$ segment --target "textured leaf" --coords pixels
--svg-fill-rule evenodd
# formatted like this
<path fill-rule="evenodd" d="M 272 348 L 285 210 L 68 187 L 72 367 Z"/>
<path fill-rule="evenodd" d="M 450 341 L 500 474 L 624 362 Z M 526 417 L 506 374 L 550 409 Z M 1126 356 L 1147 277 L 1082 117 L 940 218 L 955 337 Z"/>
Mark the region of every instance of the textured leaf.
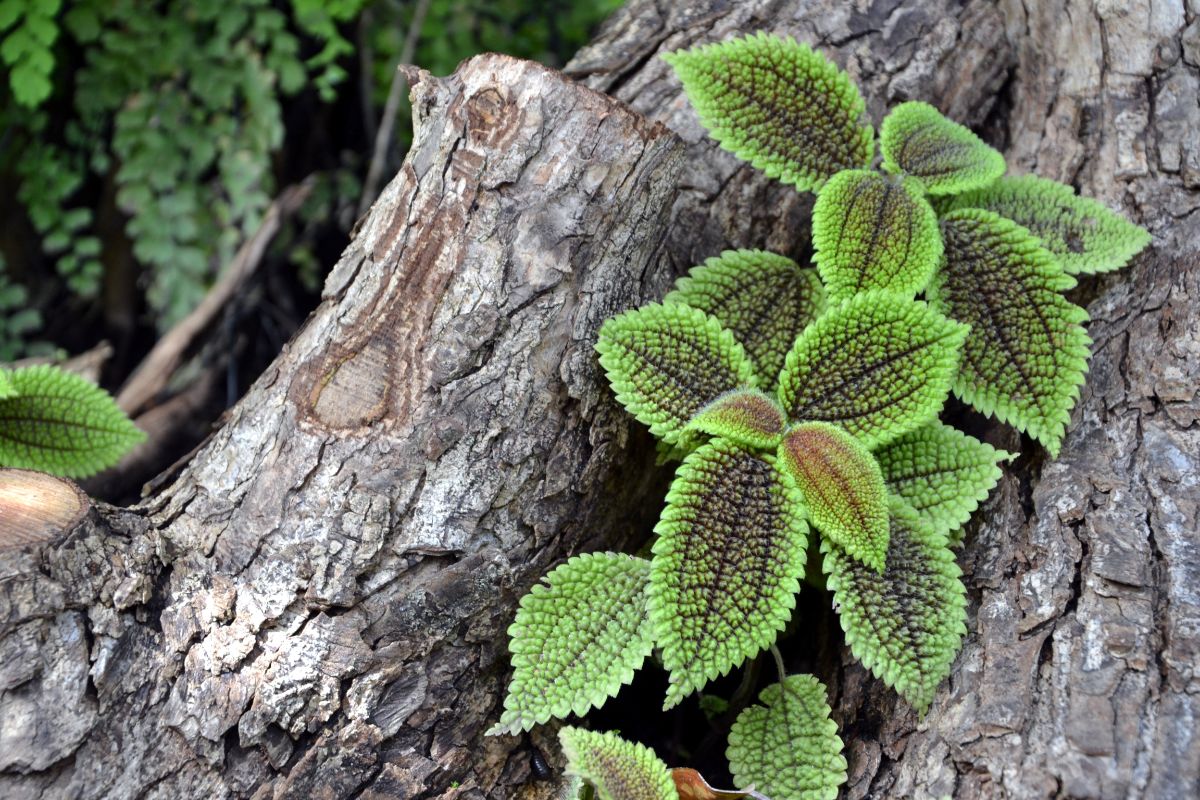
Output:
<path fill-rule="evenodd" d="M 998 462 L 1013 458 L 1014 454 L 998 450 L 941 422 L 935 421 L 907 434 L 874 453 L 890 490 L 905 500 L 936 533 L 949 536 L 968 520 L 1002 475 Z"/>
<path fill-rule="evenodd" d="M 885 570 L 881 575 L 843 554 L 823 539 L 824 569 L 846 639 L 855 657 L 876 676 L 892 687 L 922 714 L 929 706 L 939 683 L 947 676 L 965 633 L 965 590 L 958 567 L 944 537 L 931 530 L 903 500 L 893 497 L 890 502 L 891 526 Z"/>
<path fill-rule="evenodd" d="M 145 439 L 145 435 L 134 426 L 106 392 L 83 378 L 51 366 L 41 365 L 10 371 L 8 377 L 17 394 L 0 401 L 0 465 L 39 470 L 69 477 L 86 477 L 114 464 L 131 448 Z"/>
<path fill-rule="evenodd" d="M 863 444 L 842 429 L 825 422 L 802 423 L 789 431 L 778 451 L 779 465 L 792 476 L 801 492 L 812 524 L 852 557 L 878 571 L 883 571 L 889 529 L 886 488 L 879 464 Z"/>
<path fill-rule="evenodd" d="M 783 412 L 775 399 L 756 389 L 740 389 L 721 396 L 700 410 L 689 422 L 685 430 L 694 431 L 728 439 L 740 445 L 753 449 L 774 450 L 780 442 L 786 422 Z"/>
<path fill-rule="evenodd" d="M 1030 434 L 1056 456 L 1086 371 L 1090 339 L 1081 324 L 1088 319 L 1086 312 L 1063 298 L 1058 292 L 1073 287 L 1074 279 L 1062 272 L 1051 256 L 1027 230 L 987 210 L 963 209 L 944 215 L 941 225 L 946 249 L 943 264 L 927 291 L 932 305 L 953 318 L 971 325 L 954 393 L 979 410 Z"/>
<path fill-rule="evenodd" d="M 885 289 L 911 297 L 925 287 L 943 252 L 936 216 L 915 179 L 888 177 L 868 170 L 847 170 L 837 174 L 822 188 L 813 211 L 812 236 L 816 263 L 831 301 L 837 302 L 868 289 Z"/>
<path fill-rule="evenodd" d="M 16 395 L 16 389 L 11 379 L 8 374 L 7 370 L 0 368 L 0 400 L 6 399 Z"/>
<path fill-rule="evenodd" d="M 934 107 L 926 103 L 913 101 L 895 106 L 882 123 L 880 139 L 884 170 L 896 174 L 904 173 L 917 178 L 931 195 L 953 194 L 985 186 L 1003 175 L 1005 168 L 1004 158 L 999 152 L 987 145 L 967 128 L 946 118 Z"/>
<path fill-rule="evenodd" d="M 647 747 L 621 738 L 612 732 L 601 733 L 565 726 L 558 734 L 567 762 L 566 771 L 587 781 L 594 786 L 601 800 L 680 800 L 666 765 Z"/>
<path fill-rule="evenodd" d="M 514 624 L 509 629 L 514 674 L 500 721 L 488 734 L 516 733 L 569 713 L 581 715 L 616 695 L 622 685 L 628 683 L 654 646 L 646 608 L 650 562 L 614 552 L 578 555 L 551 571 L 545 578 L 545 585 L 536 585 L 521 600 Z"/>
<path fill-rule="evenodd" d="M 680 466 L 667 497 L 667 505 L 656 528 L 659 538 L 654 542 L 649 609 L 656 642 L 671 678 L 665 708 L 772 644 L 789 619 L 804 568 L 807 532 L 800 495 L 791 478 L 775 468 L 773 455 L 758 456 L 727 440 L 716 439 L 694 451 Z"/>
<path fill-rule="evenodd" d="M 884 292 L 873 291 L 860 294 L 827 312 L 800 335 L 788 355 L 780 380 L 779 397 L 791 421 L 823 421 L 841 425 L 870 448 L 886 443 L 934 418 L 942 407 L 958 368 L 960 348 L 968 330 L 920 302 Z"/>
<path fill-rule="evenodd" d="M 847 763 L 842 754 L 842 742 L 838 735 L 836 723 L 831 719 L 824 686 L 812 675 L 790 675 L 781 682 L 766 687 L 759 696 L 760 705 L 747 706 L 731 728 L 727 753 L 735 783 L 739 786 L 753 786 L 775 800 L 836 800 L 839 786 L 847 779 Z"/>
<path fill-rule="evenodd" d="M 719 257 L 709 259 L 677 282 L 677 288 L 665 297 L 664 304 L 682 303 L 704 311 L 719 320 L 745 348 L 755 366 L 759 386 L 773 391 L 786 355 L 799 333 L 825 310 L 825 291 L 815 269 L 801 269 L 792 259 L 759 250 L 726 251 Z"/>
<path fill-rule="evenodd" d="M 763 33 L 674 53 L 663 57 L 675 70 L 702 122 L 721 146 L 771 176 L 802 190 L 815 190 L 840 169 L 867 167 L 873 156 L 873 130 L 859 121 L 866 107 L 855 85 L 843 71 L 804 43 Z"/>
<path fill-rule="evenodd" d="M 1072 187 L 1034 176 L 1002 178 L 987 187 L 952 198 L 948 209 L 979 208 L 995 212 L 1030 230 L 1054 254 L 1065 271 L 1072 274 L 1088 274 L 1106 272 L 1121 268 L 1150 242 L 1151 238 L 1147 232 L 1093 199 L 1075 195 Z"/>
<path fill-rule="evenodd" d="M 650 304 L 607 320 L 600 330 L 597 350 L 619 402 L 654 434 L 669 444 L 676 444 L 687 421 L 702 407 L 720 395 L 736 388 L 754 385 L 753 366 L 732 334 L 715 319 L 699 310 L 680 304 L 666 305 Z"/>

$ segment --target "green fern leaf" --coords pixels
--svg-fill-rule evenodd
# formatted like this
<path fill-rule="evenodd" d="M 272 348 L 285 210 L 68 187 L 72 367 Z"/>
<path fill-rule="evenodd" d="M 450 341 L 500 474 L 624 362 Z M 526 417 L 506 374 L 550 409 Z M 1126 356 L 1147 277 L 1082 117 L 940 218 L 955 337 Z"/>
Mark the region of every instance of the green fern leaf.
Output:
<path fill-rule="evenodd" d="M 559 732 L 560 742 L 567 760 L 566 772 L 587 781 L 596 789 L 600 800 L 680 800 L 675 785 L 666 765 L 653 751 L 643 745 L 625 740 L 611 732 L 599 733 L 572 727 L 564 727 Z"/>
<path fill-rule="evenodd" d="M 702 122 L 721 146 L 771 176 L 802 190 L 816 190 L 838 170 L 866 167 L 873 157 L 873 130 L 859 121 L 866 107 L 855 85 L 843 71 L 804 43 L 761 33 L 662 56 L 675 70 Z"/>
<path fill-rule="evenodd" d="M 965 619 L 966 598 L 958 567 L 944 537 L 931 530 L 904 501 L 894 497 L 890 501 L 891 526 L 885 570 L 881 575 L 841 553 L 839 549 L 822 539 L 823 566 L 846 639 L 855 657 L 876 676 L 892 687 L 922 714 L 929 707 L 938 685 L 947 676 L 966 632 Z"/>
<path fill-rule="evenodd" d="M 760 705 L 752 705 L 743 710 L 730 730 L 727 753 L 735 784 L 740 787 L 752 786 L 775 800 L 836 800 L 839 788 L 847 779 L 847 763 L 842 754 L 843 746 L 826 700 L 826 688 L 812 675 L 790 675 L 780 682 L 766 687 L 759 696 Z"/>
<path fill-rule="evenodd" d="M 678 444 L 684 426 L 702 407 L 720 395 L 737 388 L 754 385 L 754 368 L 740 344 L 717 320 L 701 311 L 682 304 L 662 305 L 650 304 L 607 320 L 601 328 L 596 348 L 619 402 L 637 419 L 648 426 L 653 434 L 669 444 Z"/>
<path fill-rule="evenodd" d="M 41 365 L 14 370 L 7 376 L 16 394 L 0 401 L 0 465 L 38 470 L 68 477 L 86 477 L 114 464 L 133 447 L 145 439 L 145 435 L 134 426 L 106 392 L 83 378 L 52 366 Z"/>
<path fill-rule="evenodd" d="M 514 673 L 500 721 L 487 734 L 515 733 L 572 713 L 582 716 L 592 707 L 598 707 L 628 682 L 654 647 L 646 607 L 650 562 L 615 552 L 577 555 L 545 576 L 545 585 L 536 585 L 521 599 L 514 624 L 509 629 Z"/>
<path fill-rule="evenodd" d="M 793 477 L 802 494 L 813 525 L 849 555 L 879 572 L 883 571 L 889 529 L 886 486 L 879 464 L 863 444 L 840 428 L 825 422 L 811 422 L 798 425 L 789 432 L 778 450 L 779 465 Z"/>
<path fill-rule="evenodd" d="M 9 376 L 7 370 L 0 368 L 0 400 L 16 396 L 17 392 L 12 380 Z"/>
<path fill-rule="evenodd" d="M 952 533 L 965 523 L 1001 477 L 1000 461 L 1014 458 L 1014 454 L 998 450 L 937 420 L 903 436 L 874 453 L 890 490 L 905 500 L 936 533 L 956 539 Z"/>
<path fill-rule="evenodd" d="M 913 101 L 897 105 L 885 118 L 881 127 L 880 142 L 883 155 L 883 169 L 894 174 L 907 174 L 919 180 L 931 195 L 953 194 L 986 186 L 1004 174 L 1005 168 L 1004 157 L 967 128 L 946 118 L 934 107 L 926 103 Z"/>
<path fill-rule="evenodd" d="M 868 289 L 884 289 L 912 297 L 927 284 L 943 252 L 935 213 L 925 198 L 919 183 L 915 179 L 887 177 L 868 170 L 845 170 L 832 177 L 819 194 L 812 216 L 812 241 L 816 252 L 814 258 L 831 301 L 837 302 Z"/>
<path fill-rule="evenodd" d="M 1002 178 L 989 186 L 953 198 L 947 209 L 980 208 L 995 212 L 1030 230 L 1057 258 L 1063 269 L 1070 274 L 1091 274 L 1112 271 L 1124 266 L 1151 241 L 1150 234 L 1093 199 L 1076 195 L 1071 187 L 1034 176 Z"/>
<path fill-rule="evenodd" d="M 1052 257 L 1027 230 L 990 211 L 963 209 L 944 215 L 941 224 L 945 246 L 944 261 L 928 290 L 931 304 L 951 317 L 971 325 L 954 393 L 979 410 L 1030 434 L 1056 456 L 1086 371 L 1090 339 L 1081 324 L 1088 319 L 1086 312 L 1065 299 L 1058 293 L 1075 285 L 1074 279 L 1062 272 Z"/>
<path fill-rule="evenodd" d="M 957 372 L 960 350 L 968 328 L 944 317 L 924 303 L 883 291 L 864 292 L 827 312 L 800 335 L 786 359 L 780 380 L 779 397 L 791 421 L 826 421 L 842 426 L 870 448 L 886 443 L 934 418 L 940 411 Z"/>
<path fill-rule="evenodd" d="M 649 612 L 663 664 L 671 675 L 665 708 L 672 707 L 688 694 L 770 645 L 787 623 L 804 569 L 807 533 L 800 494 L 791 478 L 777 469 L 772 455 L 757 455 L 727 440 L 717 438 L 694 451 L 679 467 L 658 526 L 651 572 Z"/>
<path fill-rule="evenodd" d="M 720 257 L 709 259 L 677 282 L 677 288 L 664 298 L 664 304 L 682 303 L 701 310 L 716 318 L 745 348 L 756 368 L 759 386 L 773 392 L 786 355 L 799 333 L 825 310 L 825 291 L 815 270 L 801 268 L 792 260 L 779 255 L 758 250 L 725 251 Z"/>
<path fill-rule="evenodd" d="M 688 423 L 685 430 L 728 439 L 747 448 L 763 450 L 774 450 L 780 443 L 786 422 L 783 412 L 775 399 L 756 389 L 741 389 L 721 396 L 700 410 Z"/>

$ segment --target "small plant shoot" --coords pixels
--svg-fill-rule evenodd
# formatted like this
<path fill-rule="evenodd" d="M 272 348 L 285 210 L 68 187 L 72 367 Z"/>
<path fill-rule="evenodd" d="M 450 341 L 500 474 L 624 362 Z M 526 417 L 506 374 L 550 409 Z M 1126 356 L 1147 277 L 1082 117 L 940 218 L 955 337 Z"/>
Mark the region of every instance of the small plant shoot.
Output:
<path fill-rule="evenodd" d="M 670 677 L 663 708 L 669 708 L 771 648 L 781 677 L 738 713 L 727 751 L 736 790 L 714 791 L 694 769 L 669 770 L 649 749 L 615 736 L 566 727 L 560 732 L 570 772 L 607 800 L 655 800 L 687 796 L 834 800 L 848 769 L 822 684 L 812 675 L 786 675 L 775 642 L 794 620 L 795 597 L 806 577 L 829 593 L 853 657 L 922 715 L 933 705 L 966 635 L 966 592 L 952 548 L 962 543 L 963 527 L 1002 477 L 1001 463 L 1014 457 L 955 429 L 940 419 L 949 394 L 1026 434 L 1056 457 L 1088 366 L 1087 313 L 1063 297 L 1078 275 L 1119 269 L 1150 242 L 1147 234 L 1102 205 L 1041 177 L 1007 177 L 1003 155 L 925 102 L 902 102 L 881 121 L 881 173 L 864 102 L 849 76 L 804 43 L 761 33 L 666 55 L 699 117 L 720 146 L 784 183 L 817 194 L 812 226 L 815 269 L 761 250 L 725 251 L 691 270 L 662 301 L 620 314 L 602 325 L 596 350 L 618 402 L 660 441 L 660 452 L 679 461 L 647 561 L 611 553 L 577 557 L 557 568 L 523 600 L 511 630 L 514 676 L 496 733 L 512 733 L 597 706 L 616 693 L 653 651 Z"/>

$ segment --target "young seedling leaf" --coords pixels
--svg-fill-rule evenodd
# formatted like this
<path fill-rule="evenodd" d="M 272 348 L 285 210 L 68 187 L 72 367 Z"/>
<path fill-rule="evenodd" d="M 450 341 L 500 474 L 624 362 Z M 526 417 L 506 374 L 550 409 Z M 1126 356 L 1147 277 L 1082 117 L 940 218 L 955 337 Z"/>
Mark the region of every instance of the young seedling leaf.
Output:
<path fill-rule="evenodd" d="M 6 369 L 0 368 L 0 400 L 6 399 L 16 395 L 16 389 Z"/>
<path fill-rule="evenodd" d="M 799 336 L 787 357 L 780 379 L 779 396 L 785 410 L 792 421 L 823 421 L 837 424 L 859 438 L 869 449 L 880 446 L 934 418 L 940 411 L 957 372 L 960 350 L 968 328 L 949 319 L 922 302 L 880 291 L 864 292 L 825 313 Z"/>
<path fill-rule="evenodd" d="M 754 368 L 740 344 L 716 319 L 699 310 L 680 304 L 666 305 L 650 304 L 610 319 L 601 327 L 597 349 L 618 401 L 656 436 L 669 444 L 678 444 L 684 427 L 700 408 L 722 394 L 740 387 L 754 385 Z"/>
<path fill-rule="evenodd" d="M 701 433 L 728 439 L 747 448 L 762 450 L 774 450 L 780 442 L 786 422 L 783 412 L 775 399 L 756 389 L 739 389 L 721 396 L 701 409 L 687 424 L 685 431 Z"/>
<path fill-rule="evenodd" d="M 671 678 L 665 708 L 674 706 L 685 696 L 772 644 L 790 617 L 804 569 L 807 533 L 800 494 L 791 478 L 776 468 L 773 455 L 758 455 L 726 439 L 714 439 L 688 456 L 678 470 L 656 531 L 659 535 L 653 547 L 649 609 L 655 640 Z"/>
<path fill-rule="evenodd" d="M 555 718 L 562 718 L 571 713 L 581 715 L 616 695 L 622 685 L 628 683 L 654 646 L 646 608 L 650 562 L 615 552 L 577 555 L 555 569 L 521 599 L 515 621 L 509 629 L 514 673 L 501 719 L 487 734 L 516 733 Z"/>
<path fill-rule="evenodd" d="M 927 103 L 911 101 L 896 105 L 883 121 L 880 138 L 884 170 L 894 174 L 907 174 L 919 180 L 931 196 L 953 194 L 986 186 L 1004 174 L 1005 168 L 1004 157 L 967 128 L 946 118 L 935 108 Z"/>
<path fill-rule="evenodd" d="M 831 301 L 838 302 L 868 289 L 883 289 L 912 297 L 927 284 L 942 255 L 942 245 L 936 216 L 917 181 L 910 178 L 888 177 L 869 170 L 845 170 L 832 177 L 821 190 L 814 208 L 812 222 L 812 240 L 816 252 L 814 258 Z"/>
<path fill-rule="evenodd" d="M 1064 270 L 1071 274 L 1093 274 L 1119 269 L 1151 242 L 1150 234 L 1093 199 L 1076 195 L 1071 187 L 1034 176 L 1002 178 L 990 185 L 952 198 L 947 210 L 962 208 L 980 208 L 995 212 L 1030 230 L 1057 259 Z"/>
<path fill-rule="evenodd" d="M 1013 458 L 1014 454 L 998 450 L 939 421 L 934 421 L 903 436 L 874 453 L 889 489 L 906 501 L 933 531 L 949 537 L 965 523 L 1001 477 L 1000 461 Z"/>
<path fill-rule="evenodd" d="M 682 303 L 704 311 L 719 320 L 745 348 L 756 369 L 759 387 L 773 391 L 785 357 L 799 333 L 823 312 L 826 304 L 824 288 L 815 270 L 800 268 L 793 260 L 772 253 L 756 250 L 736 250 L 709 259 L 677 282 L 677 288 L 665 297 L 664 304 Z"/>
<path fill-rule="evenodd" d="M 739 786 L 752 786 L 774 800 L 836 800 L 839 788 L 847 779 L 847 763 L 842 754 L 843 745 L 827 704 L 825 687 L 812 675 L 790 675 L 781 682 L 766 687 L 759 696 L 760 705 L 752 705 L 743 710 L 730 730 L 727 753 L 735 784 Z"/>
<path fill-rule="evenodd" d="M 789 431 L 779 449 L 778 462 L 783 469 L 793 477 L 803 496 L 812 524 L 850 556 L 879 572 L 884 568 L 889 526 L 886 488 L 879 464 L 863 444 L 841 428 L 824 422 L 801 423 Z"/>
<path fill-rule="evenodd" d="M 823 539 L 824 569 L 846 639 L 853 653 L 872 673 L 892 687 L 922 714 L 928 709 L 938 685 L 947 676 L 965 633 L 965 589 L 960 579 L 961 573 L 944 537 L 931 530 L 904 501 L 894 497 L 890 499 L 891 526 L 885 570 L 881 575 L 842 553 L 838 548 Z"/>
<path fill-rule="evenodd" d="M 668 54 L 663 57 L 675 70 L 702 123 L 721 146 L 771 176 L 802 190 L 817 190 L 830 176 L 843 169 L 867 167 L 873 157 L 873 130 L 859 121 L 866 107 L 854 83 L 842 70 L 804 43 L 763 33 Z"/>
<path fill-rule="evenodd" d="M 954 388 L 956 395 L 982 412 L 1015 426 L 1041 442 L 1052 456 L 1057 456 L 1067 422 L 1086 372 L 1090 339 L 1081 324 L 1089 318 L 1084 310 L 1065 300 L 1060 293 L 1076 282 L 1059 268 L 1051 254 L 1025 229 L 990 211 L 964 208 L 945 215 L 941 224 L 945 246 L 944 262 L 927 290 L 932 305 L 953 318 L 972 325 L 964 348 L 962 366 Z"/>
<path fill-rule="evenodd" d="M 41 365 L 12 370 L 8 375 L 14 394 L 0 401 L 0 466 L 34 469 L 67 477 L 86 477 L 115 464 L 126 452 L 145 439 L 145 435 L 136 428 L 105 391 L 81 377 L 51 366 Z"/>
<path fill-rule="evenodd" d="M 650 749 L 641 744 L 628 741 L 611 732 L 599 733 L 568 726 L 559 730 L 559 739 L 567 760 L 566 772 L 585 780 L 595 788 L 600 800 L 680 800 L 675 785 L 665 763 Z"/>

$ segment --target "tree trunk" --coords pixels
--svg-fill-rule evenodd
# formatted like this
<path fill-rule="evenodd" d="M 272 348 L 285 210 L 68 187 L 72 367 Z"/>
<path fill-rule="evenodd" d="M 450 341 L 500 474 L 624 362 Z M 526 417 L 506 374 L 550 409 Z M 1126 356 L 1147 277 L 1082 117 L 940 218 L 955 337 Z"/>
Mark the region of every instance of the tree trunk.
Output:
<path fill-rule="evenodd" d="M 923 722 L 842 653 L 825 665 L 851 766 L 847 797 L 1194 797 L 1200 789 L 1197 656 L 1200 652 L 1200 560 L 1196 559 L 1200 282 L 1196 268 L 1200 197 L 1200 28 L 1180 6 L 1050 0 L 1040 3 L 707 1 L 666 4 L 632 0 L 567 70 L 633 109 L 538 66 L 498 56 L 476 57 L 444 81 L 414 74 L 415 146 L 329 278 L 322 305 L 192 462 L 164 489 L 133 510 L 98 507 L 48 541 L 0 541 L 0 797 L 197 797 L 550 797 L 553 782 L 530 783 L 529 751 L 517 737 L 481 737 L 498 715 L 507 668 L 505 633 L 517 598 L 555 562 L 574 552 L 635 546 L 659 511 L 664 481 L 646 434 L 613 403 L 591 354 L 597 326 L 615 312 L 661 296 L 675 275 L 727 247 L 759 246 L 806 258 L 809 200 L 743 166 L 708 142 L 658 53 L 759 28 L 791 34 L 828 52 L 860 82 L 875 122 L 896 101 L 922 98 L 989 135 L 1017 169 L 1071 182 L 1150 227 L 1156 245 L 1129 270 L 1086 282 L 1079 294 L 1092 313 L 1093 367 L 1059 460 L 1045 463 L 1030 444 L 978 517 L 961 556 L 972 601 L 965 649 Z M 1016 450 L 1016 437 L 992 425 L 988 437 Z"/>

